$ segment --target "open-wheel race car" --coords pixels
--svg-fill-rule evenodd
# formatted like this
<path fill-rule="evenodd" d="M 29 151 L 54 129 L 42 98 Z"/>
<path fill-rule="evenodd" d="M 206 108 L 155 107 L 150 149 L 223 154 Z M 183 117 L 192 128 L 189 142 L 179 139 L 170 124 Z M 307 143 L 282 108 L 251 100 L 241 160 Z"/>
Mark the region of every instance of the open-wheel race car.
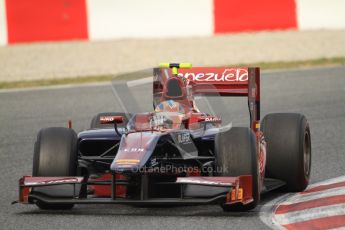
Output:
<path fill-rule="evenodd" d="M 187 63 L 175 64 L 163 64 L 153 70 L 153 111 L 132 114 L 120 112 L 101 113 L 93 117 L 90 128 L 77 134 L 72 128 L 56 127 L 42 129 L 38 134 L 34 150 L 32 176 L 24 176 L 19 181 L 19 203 L 35 204 L 42 209 L 70 209 L 76 204 L 114 204 L 145 205 L 185 205 L 218 204 L 226 211 L 254 209 L 260 200 L 260 194 L 276 189 L 288 192 L 304 191 L 309 182 L 311 162 L 311 146 L 309 125 L 304 115 L 293 113 L 267 114 L 260 124 L 260 68 L 193 67 Z M 222 118 L 199 110 L 196 104 L 195 96 L 216 96 L 224 97 L 235 96 L 247 97 L 250 119 L 249 127 L 234 127 L 222 124 Z"/>

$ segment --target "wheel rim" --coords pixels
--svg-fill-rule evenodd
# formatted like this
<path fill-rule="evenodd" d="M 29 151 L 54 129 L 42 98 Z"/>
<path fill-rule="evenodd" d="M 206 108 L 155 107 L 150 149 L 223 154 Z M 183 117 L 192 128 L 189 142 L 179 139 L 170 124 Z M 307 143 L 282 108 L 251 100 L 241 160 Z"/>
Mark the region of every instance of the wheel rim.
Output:
<path fill-rule="evenodd" d="M 304 137 L 304 170 L 306 178 L 309 178 L 310 173 L 311 157 L 311 149 L 310 136 L 308 131 L 306 131 Z"/>

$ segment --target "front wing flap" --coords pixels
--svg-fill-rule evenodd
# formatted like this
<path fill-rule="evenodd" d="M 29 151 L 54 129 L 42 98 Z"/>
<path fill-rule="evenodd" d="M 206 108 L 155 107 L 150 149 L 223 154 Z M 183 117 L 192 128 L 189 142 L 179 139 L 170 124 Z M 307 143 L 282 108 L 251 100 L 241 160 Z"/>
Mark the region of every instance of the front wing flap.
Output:
<path fill-rule="evenodd" d="M 38 177 L 24 176 L 19 181 L 19 200 L 16 202 L 27 204 L 39 201 L 52 204 L 141 204 L 202 204 L 221 203 L 229 205 L 236 203 L 248 204 L 253 201 L 252 194 L 252 176 L 248 175 L 234 177 L 178 177 L 174 183 L 181 186 L 181 197 L 177 198 L 152 198 L 146 197 L 139 199 L 129 199 L 113 197 L 95 198 L 81 196 L 82 192 L 82 185 L 86 186 L 89 182 L 85 181 L 84 177 Z M 111 189 L 116 189 L 116 181 L 112 181 L 115 185 Z"/>

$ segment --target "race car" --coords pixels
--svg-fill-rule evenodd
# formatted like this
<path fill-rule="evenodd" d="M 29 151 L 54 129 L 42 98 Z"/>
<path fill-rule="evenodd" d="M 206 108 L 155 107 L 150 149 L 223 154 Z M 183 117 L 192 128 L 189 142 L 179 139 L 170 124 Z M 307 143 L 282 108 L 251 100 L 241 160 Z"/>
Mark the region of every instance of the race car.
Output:
<path fill-rule="evenodd" d="M 163 63 L 158 67 L 153 69 L 153 107 L 151 111 L 132 114 L 120 112 L 100 113 L 92 119 L 90 129 L 77 133 L 70 127 L 57 127 L 45 128 L 39 131 L 34 149 L 32 176 L 24 176 L 19 181 L 19 202 L 25 204 L 35 204 L 42 209 L 70 209 L 76 204 L 100 204 L 157 205 L 187 205 L 218 204 L 226 211 L 249 210 L 255 208 L 259 201 L 262 193 L 276 189 L 287 192 L 296 192 L 303 191 L 309 183 L 311 164 L 311 142 L 309 125 L 305 115 L 294 113 L 278 113 L 266 115 L 260 123 L 260 68 L 202 67 L 193 67 L 187 63 Z M 195 96 L 247 97 L 250 122 L 248 127 L 234 127 L 230 124 L 223 124 L 221 117 L 198 110 Z"/>

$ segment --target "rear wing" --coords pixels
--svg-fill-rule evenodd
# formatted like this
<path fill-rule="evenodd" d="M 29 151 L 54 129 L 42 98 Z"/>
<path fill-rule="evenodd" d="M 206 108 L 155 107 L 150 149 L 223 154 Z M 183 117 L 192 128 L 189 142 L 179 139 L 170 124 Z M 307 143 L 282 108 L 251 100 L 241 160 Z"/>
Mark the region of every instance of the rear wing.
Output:
<path fill-rule="evenodd" d="M 214 95 L 223 96 L 241 96 L 248 97 L 248 104 L 250 115 L 251 128 L 255 131 L 259 130 L 260 110 L 260 68 L 240 67 L 195 67 L 187 69 L 180 68 L 177 74 L 185 80 L 189 92 L 191 92 L 193 96 L 200 95 L 205 95 L 210 96 Z M 171 74 L 171 70 L 166 68 L 154 68 L 154 79 L 153 92 L 154 96 L 158 97 L 162 94 L 164 84 Z"/>

